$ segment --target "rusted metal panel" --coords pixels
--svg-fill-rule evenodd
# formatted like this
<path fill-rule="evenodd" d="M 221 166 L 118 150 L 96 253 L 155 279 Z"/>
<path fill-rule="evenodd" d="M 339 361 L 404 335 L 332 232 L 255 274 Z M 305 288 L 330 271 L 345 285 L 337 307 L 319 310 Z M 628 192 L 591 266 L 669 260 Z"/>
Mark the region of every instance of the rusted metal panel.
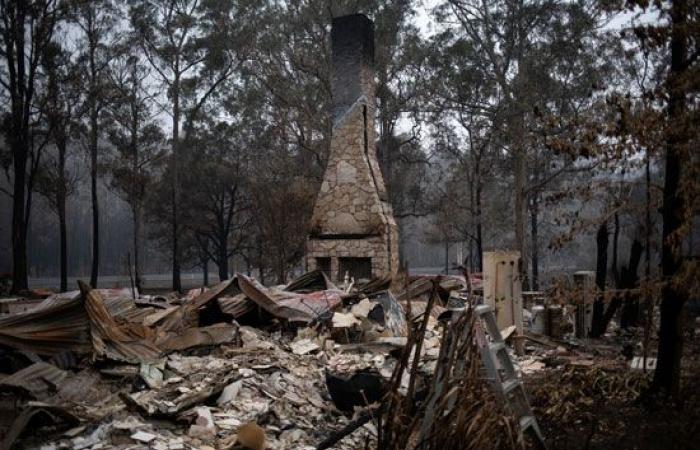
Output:
<path fill-rule="evenodd" d="M 308 323 L 318 318 L 325 313 L 333 310 L 342 305 L 340 292 L 330 291 L 322 291 L 309 294 L 299 294 L 265 288 L 258 282 L 239 273 L 237 277 L 239 286 L 246 296 L 267 312 L 278 318 L 293 322 L 299 322 Z"/>
<path fill-rule="evenodd" d="M 91 349 L 90 328 L 89 319 L 80 297 L 70 299 L 52 301 L 45 305 L 46 301 L 31 311 L 6 317 L 0 318 L 0 344 L 14 348 L 49 356 L 66 351 L 87 352 Z"/>
<path fill-rule="evenodd" d="M 153 312 L 149 314 L 144 318 L 143 323 L 146 326 L 152 326 L 156 324 L 172 313 L 180 307 L 178 306 L 172 306 Z"/>
<path fill-rule="evenodd" d="M 235 277 L 228 280 L 225 280 L 213 287 L 203 292 L 192 299 L 185 302 L 177 309 L 167 313 L 165 317 L 158 320 L 162 320 L 161 330 L 171 332 L 185 329 L 198 326 L 198 310 L 214 299 L 224 295 L 230 295 L 238 292 L 238 288 L 235 282 Z"/>
<path fill-rule="evenodd" d="M 285 288 L 286 291 L 295 292 L 302 292 L 326 290 L 334 290 L 338 289 L 326 275 L 322 270 L 316 270 L 314 271 L 308 272 L 298 277 L 289 283 Z"/>
<path fill-rule="evenodd" d="M 162 352 L 149 339 L 145 338 L 142 331 L 132 327 L 128 324 L 118 324 L 106 308 L 103 299 L 98 291 L 90 289 L 86 283 L 79 282 L 85 301 L 85 308 L 90 319 L 90 327 L 94 354 L 98 357 L 132 362 L 137 361 L 144 361 L 157 359 Z"/>
<path fill-rule="evenodd" d="M 68 372 L 62 370 L 51 364 L 41 362 L 37 362 L 1 380 L 0 381 L 0 390 L 8 389 L 22 392 L 40 400 L 48 397 L 51 392 L 58 390 L 59 386 L 68 377 Z"/>
<path fill-rule="evenodd" d="M 217 300 L 220 308 L 223 313 L 231 315 L 235 318 L 237 318 L 251 311 L 255 308 L 256 304 L 252 301 L 244 294 L 239 294 L 232 297 L 219 297 Z"/>
<path fill-rule="evenodd" d="M 223 281 L 210 289 L 205 291 L 190 302 L 186 304 L 191 309 L 196 309 L 203 306 L 212 300 L 220 296 L 228 294 L 238 293 L 235 282 L 235 278 L 231 278 L 231 279 Z"/>
<path fill-rule="evenodd" d="M 20 298 L 10 298 L 0 299 L 0 314 L 15 314 L 19 313 L 26 312 L 36 307 L 41 301 L 36 299 L 29 299 L 18 297 Z"/>
<path fill-rule="evenodd" d="M 235 341 L 238 337 L 238 327 L 227 324 L 218 324 L 207 327 L 195 328 L 191 328 L 177 335 L 173 335 L 158 343 L 159 347 L 165 351 L 179 351 L 190 348 L 195 347 L 221 344 Z"/>

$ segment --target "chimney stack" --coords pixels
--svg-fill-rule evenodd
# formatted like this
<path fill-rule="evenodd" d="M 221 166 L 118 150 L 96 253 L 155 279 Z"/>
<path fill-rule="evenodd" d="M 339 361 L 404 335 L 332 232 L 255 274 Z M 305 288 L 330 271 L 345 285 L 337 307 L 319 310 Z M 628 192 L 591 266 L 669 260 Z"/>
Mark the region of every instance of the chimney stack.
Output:
<path fill-rule="evenodd" d="M 333 118 L 334 122 L 362 96 L 369 102 L 374 100 L 374 24 L 367 16 L 360 14 L 354 14 L 333 19 L 331 35 L 332 47 L 332 92 Z"/>
<path fill-rule="evenodd" d="M 376 155 L 374 72 L 374 34 L 372 21 L 364 15 L 357 14 L 334 19 L 331 35 L 333 72 L 332 85 L 333 129 L 327 166 L 314 208 L 306 248 L 307 269 L 320 269 L 335 281 L 343 280 L 346 275 L 356 280 L 393 276 L 398 267 L 398 229 L 386 194 L 386 190 Z"/>

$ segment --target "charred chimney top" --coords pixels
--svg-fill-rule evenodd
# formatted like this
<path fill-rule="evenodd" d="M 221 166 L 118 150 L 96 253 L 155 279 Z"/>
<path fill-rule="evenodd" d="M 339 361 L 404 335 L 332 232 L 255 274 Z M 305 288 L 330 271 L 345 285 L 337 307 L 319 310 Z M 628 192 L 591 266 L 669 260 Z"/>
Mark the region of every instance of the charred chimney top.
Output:
<path fill-rule="evenodd" d="M 333 71 L 332 76 L 332 90 L 333 120 L 337 119 L 357 101 L 361 96 L 365 96 L 368 103 L 372 104 L 374 93 L 374 29 L 373 22 L 362 13 L 333 18 L 331 34 Z"/>

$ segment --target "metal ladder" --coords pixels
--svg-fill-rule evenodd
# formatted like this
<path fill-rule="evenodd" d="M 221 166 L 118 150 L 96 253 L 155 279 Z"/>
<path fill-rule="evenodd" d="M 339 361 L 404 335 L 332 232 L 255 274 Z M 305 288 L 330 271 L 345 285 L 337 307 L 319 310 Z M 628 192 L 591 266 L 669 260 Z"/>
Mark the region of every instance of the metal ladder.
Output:
<path fill-rule="evenodd" d="M 475 307 L 476 318 L 475 325 L 475 337 L 488 378 L 492 383 L 496 393 L 515 416 L 519 423 L 521 433 L 529 432 L 535 441 L 541 449 L 547 449 L 546 444 L 530 405 L 527 395 L 521 381 L 518 377 L 495 319 L 492 307 L 488 305 L 480 305 Z M 486 332 L 491 338 L 490 342 L 487 338 Z M 485 331 L 482 322 L 487 326 Z"/>

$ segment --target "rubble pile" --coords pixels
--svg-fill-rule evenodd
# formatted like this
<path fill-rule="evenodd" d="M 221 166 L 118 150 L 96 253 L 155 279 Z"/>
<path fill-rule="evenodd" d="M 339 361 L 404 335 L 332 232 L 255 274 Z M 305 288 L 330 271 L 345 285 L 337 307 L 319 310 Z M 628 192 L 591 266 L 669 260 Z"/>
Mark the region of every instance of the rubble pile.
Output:
<path fill-rule="evenodd" d="M 1 448 L 82 449 L 142 448 L 165 449 L 226 449 L 246 444 L 272 449 L 311 448 L 355 419 L 352 414 L 383 398 L 407 341 L 409 324 L 402 304 L 411 303 L 413 314 L 425 308 L 428 293 L 418 291 L 397 301 L 385 280 L 343 290 L 334 285 L 320 272 L 308 273 L 286 286 L 268 288 L 241 274 L 209 289 L 192 291 L 183 296 L 140 296 L 132 290 L 91 289 L 80 282 L 80 291 L 49 295 L 22 312 L 0 315 L 0 355 L 5 373 L 0 376 L 0 421 Z M 436 319 L 432 316 L 421 353 L 421 367 L 435 366 L 440 344 Z M 358 448 L 377 438 L 376 426 L 368 421 L 359 431 L 345 437 L 334 448 Z M 443 295 L 459 287 L 453 281 Z"/>
<path fill-rule="evenodd" d="M 207 289 L 195 289 L 183 295 L 140 295 L 133 289 L 91 289 L 81 282 L 79 291 L 57 294 L 41 292 L 12 304 L 16 310 L 0 312 L 0 450 L 15 448 L 52 449 L 205 449 L 509 448 L 525 446 L 517 422 L 484 374 L 482 356 L 476 348 L 471 306 L 485 301 L 472 290 L 481 288 L 478 277 L 417 277 L 373 280 L 366 284 L 335 286 L 320 270 L 303 275 L 285 286 L 267 287 L 242 274 Z M 523 324 L 514 323 L 500 330 L 519 377 L 529 388 L 535 413 L 544 420 L 580 426 L 581 411 L 608 399 L 632 401 L 649 378 L 639 366 L 639 335 L 613 327 L 604 341 L 576 338 L 577 305 L 532 304 L 522 308 Z M 463 443 L 459 436 L 472 436 Z"/>

